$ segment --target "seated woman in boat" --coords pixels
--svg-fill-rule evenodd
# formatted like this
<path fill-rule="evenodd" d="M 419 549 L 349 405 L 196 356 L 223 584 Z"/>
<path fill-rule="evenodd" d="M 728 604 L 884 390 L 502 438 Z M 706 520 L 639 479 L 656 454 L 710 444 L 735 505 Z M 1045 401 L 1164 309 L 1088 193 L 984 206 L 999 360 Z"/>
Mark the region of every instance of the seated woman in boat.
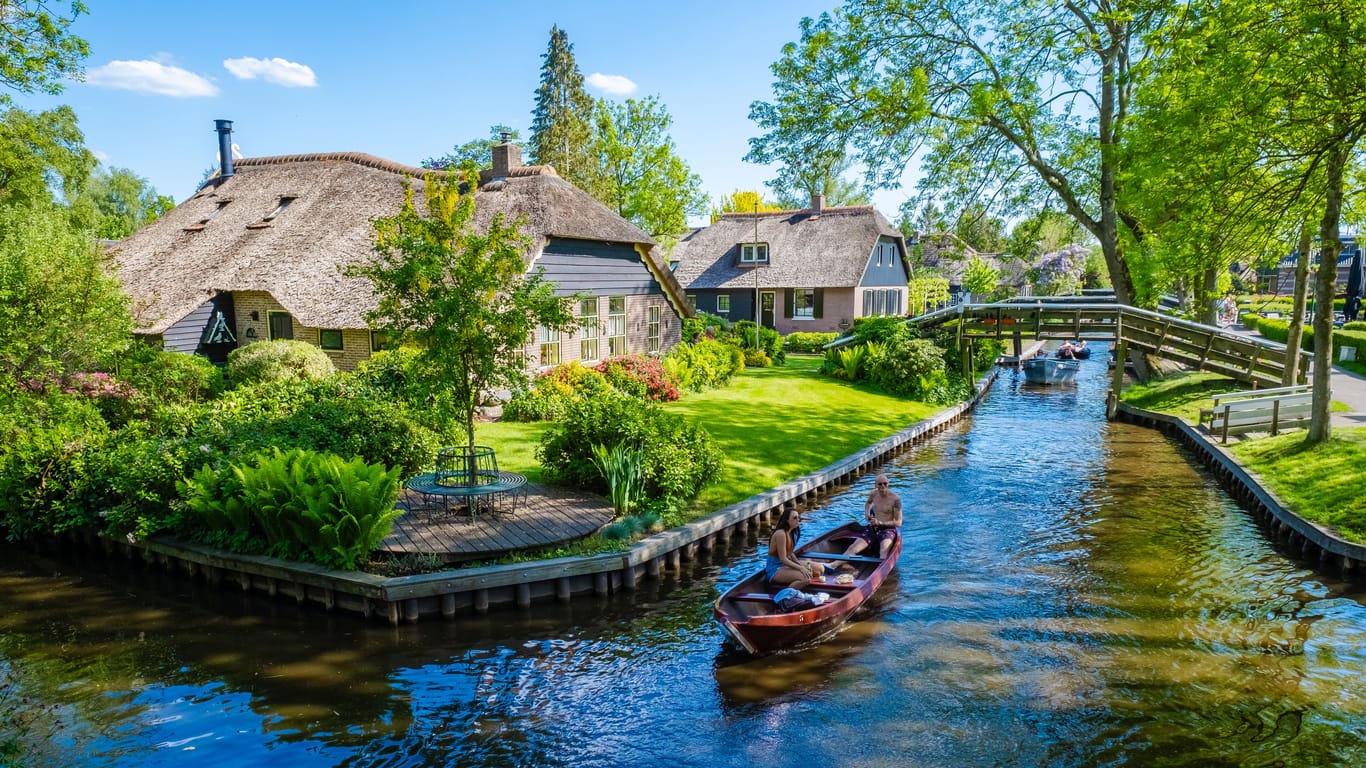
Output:
<path fill-rule="evenodd" d="M 1058 358 L 1071 359 L 1076 359 L 1075 350 L 1077 349 L 1069 340 L 1064 340 L 1058 349 L 1056 355 Z"/>
<path fill-rule="evenodd" d="M 794 551 L 800 532 L 801 517 L 795 503 L 789 502 L 784 508 L 771 536 L 765 563 L 765 572 L 768 584 L 778 586 L 789 586 L 801 590 L 810 584 L 810 580 L 835 569 L 833 565 L 829 566 L 802 561 L 796 558 Z"/>

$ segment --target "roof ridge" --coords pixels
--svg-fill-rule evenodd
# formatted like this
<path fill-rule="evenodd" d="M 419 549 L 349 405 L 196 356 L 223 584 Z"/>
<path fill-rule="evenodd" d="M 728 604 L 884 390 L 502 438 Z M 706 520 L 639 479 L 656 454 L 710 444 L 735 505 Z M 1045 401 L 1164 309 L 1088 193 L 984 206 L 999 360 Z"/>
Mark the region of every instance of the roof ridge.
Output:
<path fill-rule="evenodd" d="M 722 213 L 721 217 L 749 218 L 757 215 L 762 217 L 773 216 L 789 216 L 797 214 L 810 214 L 814 215 L 859 213 L 875 211 L 875 205 L 858 205 L 856 206 L 838 206 L 824 207 L 818 211 L 809 208 L 803 209 L 790 209 L 761 211 L 757 213 L 751 212 L 735 211 Z"/>
<path fill-rule="evenodd" d="M 432 174 L 440 178 L 444 178 L 453 172 L 412 166 L 361 152 L 324 152 L 243 158 L 234 160 L 234 166 L 241 167 L 280 165 L 302 162 L 333 161 L 344 161 L 391 173 L 420 177 Z M 516 168 L 509 172 L 508 177 L 525 177 L 543 175 L 558 176 L 553 167 L 548 165 L 529 165 Z"/>

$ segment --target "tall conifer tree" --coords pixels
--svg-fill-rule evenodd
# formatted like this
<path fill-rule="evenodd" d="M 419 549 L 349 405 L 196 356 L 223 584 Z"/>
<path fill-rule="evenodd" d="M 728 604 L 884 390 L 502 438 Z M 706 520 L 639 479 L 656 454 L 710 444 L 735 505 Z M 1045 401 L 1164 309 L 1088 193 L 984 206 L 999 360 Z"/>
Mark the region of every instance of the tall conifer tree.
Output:
<path fill-rule="evenodd" d="M 537 91 L 529 147 L 534 163 L 553 165 L 560 176 L 583 189 L 591 189 L 596 166 L 589 155 L 592 136 L 591 122 L 595 100 L 584 90 L 584 78 L 576 63 L 565 31 L 553 26 L 542 70 L 541 81 Z"/>

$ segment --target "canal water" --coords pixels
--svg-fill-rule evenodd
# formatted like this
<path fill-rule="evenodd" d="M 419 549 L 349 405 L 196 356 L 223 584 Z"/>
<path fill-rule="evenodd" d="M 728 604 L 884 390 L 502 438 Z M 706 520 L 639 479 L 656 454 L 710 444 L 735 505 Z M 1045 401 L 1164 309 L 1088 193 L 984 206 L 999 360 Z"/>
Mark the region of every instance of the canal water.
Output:
<path fill-rule="evenodd" d="M 899 568 L 862 616 L 829 643 L 796 653 L 752 661 L 727 645 L 709 613 L 715 595 L 761 565 L 754 539 L 635 593 L 393 628 L 250 595 L 215 592 L 120 564 L 53 562 L 7 552 L 0 578 L 0 720 L 37 747 L 25 764 L 77 766 L 894 766 L 1346 766 L 1366 763 L 1366 595 L 1277 552 L 1254 523 L 1179 447 L 1153 431 L 1104 421 L 1105 361 L 1086 361 L 1075 388 L 1036 389 L 1006 370 L 971 419 L 886 467 L 908 514 Z M 872 482 L 870 477 L 807 514 L 812 532 L 856 517 Z M 820 439 L 819 414 L 798 439 Z"/>

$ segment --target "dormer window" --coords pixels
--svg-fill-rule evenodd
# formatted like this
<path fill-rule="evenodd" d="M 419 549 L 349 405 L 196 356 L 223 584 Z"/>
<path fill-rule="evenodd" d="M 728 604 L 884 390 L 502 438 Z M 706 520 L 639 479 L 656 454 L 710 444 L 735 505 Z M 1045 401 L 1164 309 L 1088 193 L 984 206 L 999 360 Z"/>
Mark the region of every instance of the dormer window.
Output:
<path fill-rule="evenodd" d="M 755 264 L 768 262 L 768 243 L 742 243 L 740 246 L 740 262 L 743 264 Z"/>
<path fill-rule="evenodd" d="M 221 201 L 217 203 L 217 207 L 198 222 L 201 226 L 207 224 L 226 208 L 230 201 Z"/>
<path fill-rule="evenodd" d="M 294 200 L 294 197 L 281 197 L 276 208 L 266 215 L 263 220 L 268 222 L 273 220 L 285 211 Z"/>

